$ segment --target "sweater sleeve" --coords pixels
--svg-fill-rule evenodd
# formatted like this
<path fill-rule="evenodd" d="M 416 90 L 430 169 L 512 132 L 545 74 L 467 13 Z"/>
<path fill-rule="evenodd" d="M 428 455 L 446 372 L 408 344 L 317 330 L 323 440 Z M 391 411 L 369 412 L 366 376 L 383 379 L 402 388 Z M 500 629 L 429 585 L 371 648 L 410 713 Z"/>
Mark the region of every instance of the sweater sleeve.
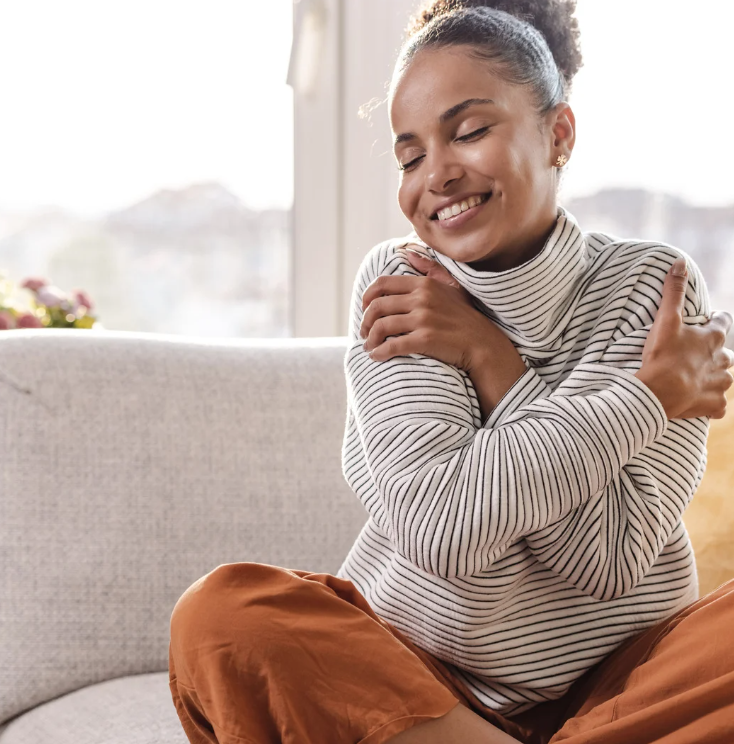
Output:
<path fill-rule="evenodd" d="M 532 404 L 507 418 L 501 428 L 515 429 L 518 423 L 533 419 L 549 405 L 563 410 L 567 441 L 584 439 L 591 454 L 575 472 L 555 473 L 570 481 L 575 475 L 584 483 L 595 483 L 580 504 L 562 518 L 526 533 L 525 540 L 538 559 L 585 593 L 599 600 L 608 600 L 630 592 L 648 572 L 679 522 L 701 478 L 708 427 L 707 419 L 667 420 L 663 409 L 659 410 L 661 432 L 641 448 L 636 445 L 645 436 L 647 416 L 656 417 L 657 400 L 631 372 L 601 363 L 579 364 L 545 402 Z M 618 387 L 627 388 L 631 397 L 623 398 L 629 411 L 621 416 L 616 409 L 588 408 L 586 412 L 578 404 L 581 400 L 595 396 L 599 390 L 611 390 Z M 538 481 L 540 461 L 533 461 L 526 475 L 541 492 L 554 499 L 558 483 Z M 515 482 L 509 486 L 509 498 L 516 498 L 523 486 Z M 588 472 L 589 464 L 598 472 Z"/>
<path fill-rule="evenodd" d="M 652 392 L 630 372 L 607 363 L 580 364 L 553 393 L 530 368 L 505 395 L 482 427 L 476 416 L 476 396 L 465 372 L 418 353 L 374 363 L 367 355 L 358 334 L 362 316 L 361 301 L 365 289 L 378 274 L 394 272 L 394 259 L 382 244 L 363 261 L 352 294 L 351 323 L 345 365 L 349 411 L 347 425 L 355 425 L 374 487 L 365 501 L 367 510 L 404 558 L 426 572 L 451 579 L 486 571 L 507 547 L 521 539 L 534 539 L 538 557 L 549 558 L 560 537 L 550 531 L 575 518 L 580 506 L 616 492 L 619 482 L 634 483 L 626 469 L 644 450 L 669 435 L 669 425 L 662 406 Z M 616 585 L 613 594 L 580 580 L 576 585 L 601 599 L 623 591 Z M 575 552 L 570 549 L 554 563 L 556 569 Z M 644 481 L 646 495 L 651 488 L 649 478 Z M 629 498 L 638 498 L 633 486 Z M 659 529 L 654 544 L 660 544 Z"/>
<path fill-rule="evenodd" d="M 539 560 L 587 594 L 603 601 L 629 593 L 646 575 L 678 525 L 702 479 L 706 464 L 706 443 L 709 427 L 709 418 L 668 420 L 666 433 L 629 459 L 626 465 L 608 479 L 608 484 L 564 518 L 526 536 L 526 543 Z M 629 369 L 639 369 L 644 342 L 652 324 L 652 318 L 638 318 L 635 327 L 609 345 L 595 362 L 578 365 L 568 379 L 553 392 L 552 397 L 575 396 L 589 389 L 596 375 L 610 380 L 614 375 L 637 381 Z M 686 323 L 704 323 L 710 311 L 707 289 L 699 269 L 689 261 L 689 282 L 684 317 Z M 676 256 L 666 260 L 664 255 L 652 260 L 651 271 L 644 276 L 648 291 L 654 287 L 655 306 L 659 307 L 665 272 Z M 608 445 L 599 450 L 599 462 L 603 462 Z M 610 422 L 610 431 L 625 432 L 614 422 Z M 527 413 L 517 410 L 514 415 L 521 417 Z M 506 418 L 510 426 L 514 418 Z"/>

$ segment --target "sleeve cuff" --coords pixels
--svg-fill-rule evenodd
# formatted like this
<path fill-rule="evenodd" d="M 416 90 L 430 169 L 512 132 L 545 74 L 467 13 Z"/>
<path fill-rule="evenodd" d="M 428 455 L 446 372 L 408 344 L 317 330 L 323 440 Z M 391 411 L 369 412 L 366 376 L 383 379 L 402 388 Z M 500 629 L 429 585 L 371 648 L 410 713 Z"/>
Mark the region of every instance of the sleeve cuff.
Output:
<path fill-rule="evenodd" d="M 533 368 L 529 367 L 507 391 L 487 417 L 481 428 L 486 429 L 492 429 L 503 423 L 508 423 L 507 419 L 516 411 L 534 400 L 547 397 L 551 394 L 551 389 L 542 379 Z"/>
<path fill-rule="evenodd" d="M 635 386 L 644 397 L 641 402 L 644 402 L 644 410 L 640 407 L 641 414 L 645 413 L 655 421 L 656 432 L 653 441 L 660 439 L 667 433 L 668 427 L 668 420 L 666 412 L 660 401 L 650 388 L 646 385 L 634 374 L 626 370 L 615 368 L 611 368 Z"/>

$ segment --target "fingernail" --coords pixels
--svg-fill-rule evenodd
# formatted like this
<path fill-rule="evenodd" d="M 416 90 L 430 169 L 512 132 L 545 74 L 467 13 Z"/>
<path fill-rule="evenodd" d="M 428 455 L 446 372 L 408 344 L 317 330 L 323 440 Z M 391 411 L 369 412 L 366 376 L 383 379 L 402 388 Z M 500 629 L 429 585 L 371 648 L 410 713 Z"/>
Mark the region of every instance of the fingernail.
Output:
<path fill-rule="evenodd" d="M 682 277 L 686 275 L 687 269 L 686 262 L 684 258 L 677 258 L 672 267 L 672 272 L 674 275 Z"/>
<path fill-rule="evenodd" d="M 424 254 L 414 249 L 405 246 L 404 250 L 409 252 L 421 258 L 429 258 Z"/>

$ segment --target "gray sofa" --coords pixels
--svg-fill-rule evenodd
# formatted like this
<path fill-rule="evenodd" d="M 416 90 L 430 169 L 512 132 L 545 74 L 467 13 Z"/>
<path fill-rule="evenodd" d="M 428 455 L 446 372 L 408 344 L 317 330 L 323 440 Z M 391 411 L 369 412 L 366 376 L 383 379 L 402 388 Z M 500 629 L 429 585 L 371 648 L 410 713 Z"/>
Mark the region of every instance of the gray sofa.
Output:
<path fill-rule="evenodd" d="M 170 697 L 167 672 L 170 615 L 178 598 L 190 584 L 222 563 L 250 561 L 335 573 L 368 516 L 341 473 L 341 447 L 346 414 L 346 390 L 343 368 L 346 338 L 232 340 L 108 331 L 38 329 L 0 332 L 0 744 L 188 744 Z"/>

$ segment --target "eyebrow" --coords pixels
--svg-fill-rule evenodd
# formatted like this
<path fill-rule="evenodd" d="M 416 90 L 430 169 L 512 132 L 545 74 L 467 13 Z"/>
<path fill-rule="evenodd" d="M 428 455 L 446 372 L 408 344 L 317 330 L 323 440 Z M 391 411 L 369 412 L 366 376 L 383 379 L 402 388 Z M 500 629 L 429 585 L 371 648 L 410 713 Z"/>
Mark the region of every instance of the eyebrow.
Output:
<path fill-rule="evenodd" d="M 464 101 L 453 106 L 444 112 L 439 117 L 439 122 L 442 124 L 459 114 L 471 106 L 487 104 L 495 104 L 494 100 L 490 99 L 471 98 Z M 402 133 L 396 136 L 393 147 L 395 147 L 402 142 L 415 139 L 416 135 L 412 133 Z"/>

